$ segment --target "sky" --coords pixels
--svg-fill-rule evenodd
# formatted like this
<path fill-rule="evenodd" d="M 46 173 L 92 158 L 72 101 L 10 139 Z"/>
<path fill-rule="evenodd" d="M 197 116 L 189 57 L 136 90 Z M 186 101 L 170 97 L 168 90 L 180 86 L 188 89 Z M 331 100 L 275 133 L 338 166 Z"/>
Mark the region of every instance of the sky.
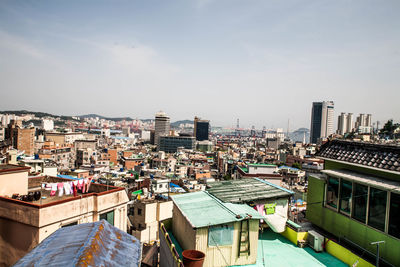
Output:
<path fill-rule="evenodd" d="M 371 113 L 373 121 L 400 120 L 400 0 L 388 0 L 211 0 L 69 1 L 0 1 L 0 110 L 26 110 L 47 112 L 60 115 L 79 115 L 94 113 L 111 117 L 154 118 L 155 113 L 163 109 L 172 120 L 191 119 L 195 116 L 210 120 L 213 126 L 234 127 L 238 118 L 242 127 L 286 128 L 289 120 L 290 130 L 302 127 L 309 128 L 312 102 L 330 100 L 335 101 L 335 118 L 342 112 Z"/>

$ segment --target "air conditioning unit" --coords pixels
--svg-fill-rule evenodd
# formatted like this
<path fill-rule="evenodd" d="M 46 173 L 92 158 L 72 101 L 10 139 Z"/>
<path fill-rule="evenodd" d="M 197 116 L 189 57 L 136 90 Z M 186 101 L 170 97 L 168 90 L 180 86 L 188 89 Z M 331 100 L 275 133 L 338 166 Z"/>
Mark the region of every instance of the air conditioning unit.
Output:
<path fill-rule="evenodd" d="M 323 247 L 324 237 L 315 231 L 308 231 L 307 242 L 309 246 L 313 248 L 316 252 L 320 252 L 323 251 Z"/>

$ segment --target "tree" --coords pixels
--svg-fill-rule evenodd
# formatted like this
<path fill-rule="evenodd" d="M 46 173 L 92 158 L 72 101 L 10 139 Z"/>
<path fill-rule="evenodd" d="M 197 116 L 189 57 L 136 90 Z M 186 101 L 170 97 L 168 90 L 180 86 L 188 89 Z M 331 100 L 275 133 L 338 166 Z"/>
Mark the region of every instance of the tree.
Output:
<path fill-rule="evenodd" d="M 395 130 L 399 128 L 400 127 L 399 123 L 393 123 L 393 120 L 391 119 L 387 121 L 384 126 L 380 131 L 380 134 L 384 136 L 389 136 L 387 137 L 393 138 L 394 136 Z"/>
<path fill-rule="evenodd" d="M 292 164 L 293 169 L 294 168 L 301 169 L 302 167 L 300 163 L 295 162 L 295 163 Z"/>

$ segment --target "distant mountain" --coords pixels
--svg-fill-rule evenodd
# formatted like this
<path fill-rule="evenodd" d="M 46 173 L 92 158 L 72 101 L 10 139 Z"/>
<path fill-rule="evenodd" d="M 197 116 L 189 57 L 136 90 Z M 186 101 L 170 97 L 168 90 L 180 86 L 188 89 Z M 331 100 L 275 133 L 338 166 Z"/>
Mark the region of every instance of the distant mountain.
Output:
<path fill-rule="evenodd" d="M 128 117 L 116 117 L 114 118 L 106 117 L 96 114 L 89 114 L 85 115 L 78 116 L 81 118 L 94 118 L 98 117 L 100 119 L 115 121 L 129 120 L 133 120 L 132 118 Z"/>
<path fill-rule="evenodd" d="M 194 121 L 192 120 L 181 120 L 174 122 L 170 124 L 172 128 L 173 127 L 179 127 L 180 124 L 194 124 Z"/>
<path fill-rule="evenodd" d="M 35 117 L 40 118 L 47 117 L 58 118 L 62 120 L 74 120 L 71 116 L 55 115 L 48 113 L 31 111 L 23 110 L 15 110 L 13 111 L 0 111 L 0 114 L 14 114 L 18 116 L 22 116 L 28 114 L 33 114 Z"/>
<path fill-rule="evenodd" d="M 27 114 L 33 114 L 37 117 L 58 117 L 56 118 L 60 117 L 60 116 L 42 112 L 36 112 L 24 110 L 16 110 L 12 111 L 0 111 L 0 114 L 14 114 L 18 116 L 21 116 Z"/>
<path fill-rule="evenodd" d="M 309 129 L 305 128 L 300 128 L 290 133 L 289 134 L 290 139 L 296 142 L 302 142 L 304 138 L 304 134 L 305 136 L 305 141 L 308 142 L 310 138 L 310 136 Z"/>

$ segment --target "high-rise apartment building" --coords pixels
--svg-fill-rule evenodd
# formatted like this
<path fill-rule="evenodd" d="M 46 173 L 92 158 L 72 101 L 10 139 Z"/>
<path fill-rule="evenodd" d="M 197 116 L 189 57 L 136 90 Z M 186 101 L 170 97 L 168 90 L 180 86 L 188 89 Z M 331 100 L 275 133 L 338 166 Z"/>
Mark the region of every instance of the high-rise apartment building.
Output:
<path fill-rule="evenodd" d="M 194 133 L 193 135 L 197 141 L 201 141 L 208 140 L 209 138 L 209 129 L 210 125 L 208 120 L 201 120 L 200 118 L 196 117 L 194 119 Z"/>
<path fill-rule="evenodd" d="M 155 145 L 159 145 L 159 137 L 162 135 L 169 135 L 170 127 L 170 118 L 163 112 L 161 111 L 155 114 L 155 124 L 154 141 Z"/>
<path fill-rule="evenodd" d="M 353 126 L 353 114 L 351 113 L 345 114 L 347 113 L 342 112 L 341 115 L 338 116 L 338 128 L 337 133 L 341 135 L 352 132 L 354 127 Z"/>
<path fill-rule="evenodd" d="M 357 131 L 360 133 L 371 133 L 372 131 L 372 115 L 370 114 L 363 114 L 361 113 L 357 118 L 355 124 L 356 131 Z"/>
<path fill-rule="evenodd" d="M 311 121 L 310 138 L 310 143 L 317 143 L 320 138 L 325 138 L 334 133 L 333 127 L 334 117 L 334 101 L 325 101 L 323 102 L 313 102 L 312 111 Z"/>

